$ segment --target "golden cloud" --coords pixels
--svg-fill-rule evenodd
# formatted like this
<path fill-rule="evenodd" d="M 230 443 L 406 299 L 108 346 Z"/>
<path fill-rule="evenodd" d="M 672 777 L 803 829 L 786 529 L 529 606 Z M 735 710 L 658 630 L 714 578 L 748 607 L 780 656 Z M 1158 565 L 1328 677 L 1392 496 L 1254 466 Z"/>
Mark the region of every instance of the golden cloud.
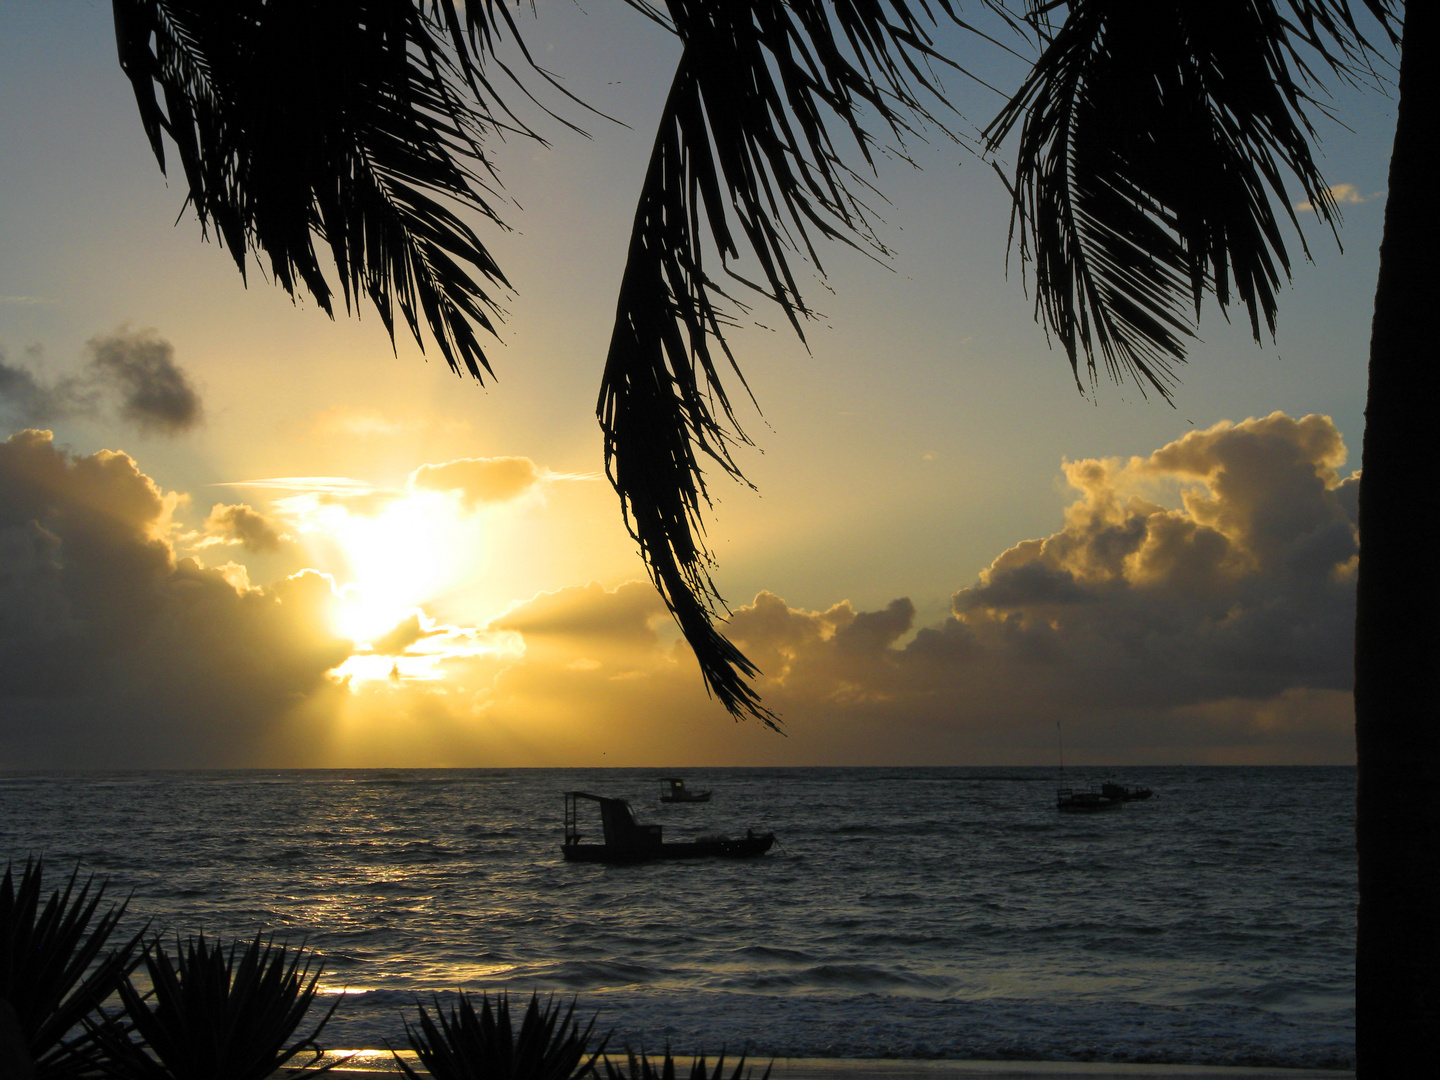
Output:
<path fill-rule="evenodd" d="M 411 488 L 418 490 L 430 490 L 456 494 L 467 508 L 473 508 L 480 504 L 503 502 L 514 499 L 536 487 L 542 479 L 542 471 L 529 457 L 511 457 L 463 458 L 439 464 L 421 465 L 410 477 Z"/>
<path fill-rule="evenodd" d="M 239 544 L 246 550 L 257 554 L 278 551 L 287 538 L 273 519 L 245 504 L 215 504 L 203 525 L 208 541 Z"/>
<path fill-rule="evenodd" d="M 0 725 L 5 765 L 55 760 L 81 765 L 246 764 L 273 737 L 289 708 L 324 682 L 325 673 L 347 657 L 351 645 L 331 632 L 334 583 L 307 571 L 260 590 L 232 568 L 206 569 L 193 559 L 177 559 L 166 534 L 171 503 L 128 455 L 107 450 L 79 458 L 55 447 L 49 431 L 27 430 L 0 443 Z"/>

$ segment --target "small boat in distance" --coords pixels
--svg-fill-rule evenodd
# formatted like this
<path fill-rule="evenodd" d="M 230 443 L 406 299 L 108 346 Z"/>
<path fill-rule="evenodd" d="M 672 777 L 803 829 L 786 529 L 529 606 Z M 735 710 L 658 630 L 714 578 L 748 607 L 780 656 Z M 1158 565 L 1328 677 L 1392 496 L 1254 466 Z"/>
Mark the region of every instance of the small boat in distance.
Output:
<path fill-rule="evenodd" d="M 1101 784 L 1101 794 L 1105 797 L 1122 802 L 1137 801 L 1151 798 L 1154 793 L 1150 788 L 1123 785 L 1109 781 Z"/>
<path fill-rule="evenodd" d="M 663 842 L 661 825 L 641 825 L 635 819 L 630 803 L 625 799 L 609 798 L 578 791 L 565 792 L 565 832 L 562 848 L 564 860 L 611 863 L 631 863 L 660 859 L 712 857 L 742 858 L 762 855 L 774 844 L 774 833 L 757 834 L 747 829 L 745 837 L 733 839 L 723 835 L 704 836 L 692 841 Z M 584 837 L 579 830 L 579 800 L 592 801 L 599 805 L 603 843 L 583 843 Z"/>
<path fill-rule="evenodd" d="M 694 803 L 709 802 L 712 794 L 709 790 L 694 792 L 687 790 L 683 778 L 674 777 L 662 778 L 662 784 L 668 785 L 666 792 L 660 796 L 661 803 Z"/>
<path fill-rule="evenodd" d="M 1098 788 L 1094 786 L 1083 791 L 1065 785 L 1065 767 L 1063 733 L 1060 722 L 1056 721 L 1060 761 L 1060 785 L 1056 793 L 1056 809 L 1063 812 L 1092 812 L 1122 806 L 1125 802 L 1148 798 L 1153 794 L 1149 788 L 1133 788 L 1111 782 L 1102 783 Z"/>
<path fill-rule="evenodd" d="M 1099 791 L 1093 787 L 1087 790 L 1078 790 L 1068 787 L 1057 788 L 1057 809 L 1061 811 L 1078 812 L 1098 811 L 1123 805 L 1125 800 L 1105 793 L 1102 787 Z"/>

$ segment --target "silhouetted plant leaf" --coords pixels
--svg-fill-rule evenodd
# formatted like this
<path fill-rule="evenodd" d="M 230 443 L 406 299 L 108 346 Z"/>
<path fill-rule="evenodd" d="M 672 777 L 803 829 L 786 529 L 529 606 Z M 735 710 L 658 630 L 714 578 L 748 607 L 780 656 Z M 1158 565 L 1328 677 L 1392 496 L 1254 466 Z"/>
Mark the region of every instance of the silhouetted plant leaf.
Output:
<path fill-rule="evenodd" d="M 434 1019 L 421 1005 L 417 1026 L 405 1025 L 408 1042 L 432 1080 L 568 1080 L 595 1072 L 595 1063 L 608 1041 L 603 1038 L 593 1052 L 589 1049 L 595 1020 L 582 1029 L 575 1017 L 574 1000 L 564 1011 L 551 999 L 542 1006 L 537 995 L 532 995 L 518 1031 L 513 1030 L 507 995 L 499 994 L 493 1007 L 487 995 L 482 995 L 478 1013 L 469 995 L 461 991 L 448 1012 L 436 1002 Z M 398 1066 L 410 1080 L 421 1080 L 420 1074 L 396 1055 Z"/>
<path fill-rule="evenodd" d="M 1320 219 L 1334 228 L 1337 206 L 1311 155 L 1313 62 L 1351 79 L 1370 49 L 1346 0 L 1240 0 L 1078 0 L 1066 6 L 1066 15 L 1025 82 L 985 132 L 992 151 L 1019 125 L 1012 236 L 1018 231 L 1022 260 L 1034 260 L 1037 317 L 1064 345 L 1077 381 L 1082 354 L 1093 385 L 1098 353 L 1112 379 L 1130 377 L 1168 397 L 1207 290 L 1225 312 L 1234 297 L 1244 304 L 1257 342 L 1263 324 L 1274 335 L 1277 289 L 1291 270 L 1276 203 L 1299 236 L 1299 223 L 1286 190 L 1286 176 L 1293 177 Z M 1395 33 L 1390 0 L 1363 0 L 1389 34 Z M 1057 4 L 1031 4 L 1036 25 Z"/>
<path fill-rule="evenodd" d="M 638 1054 L 627 1049 L 627 1057 L 621 1065 L 615 1065 L 607 1056 L 604 1061 L 606 1080 L 676 1080 L 677 1070 L 671 1051 L 667 1048 L 659 1064 L 654 1063 L 644 1052 Z M 723 1050 L 715 1062 L 713 1071 L 708 1068 L 705 1056 L 701 1054 L 694 1058 L 691 1064 L 688 1080 L 726 1080 L 724 1070 L 725 1056 Z M 745 1071 L 745 1056 L 741 1055 L 730 1075 L 729 1080 L 753 1080 L 753 1070 Z M 759 1080 L 769 1080 L 772 1066 L 768 1065 Z"/>
<path fill-rule="evenodd" d="M 720 380 L 721 358 L 745 384 L 723 334 L 729 322 L 719 305 L 729 297 L 705 267 L 706 248 L 714 248 L 729 279 L 778 303 L 803 341 L 802 317 L 810 316 L 789 261 L 797 250 L 821 271 L 812 235 L 882 252 L 857 191 L 869 187 L 843 160 L 833 132 L 845 133 L 866 165 L 873 164 L 873 137 L 861 117 L 866 113 L 900 145 L 918 120 L 944 132 L 918 95 L 946 100 L 928 65 L 947 62 L 936 53 L 925 28 L 936 20 L 929 4 L 882 0 L 670 0 L 665 11 L 643 0 L 628 2 L 677 34 L 685 47 L 664 108 L 636 214 L 598 406 L 609 477 L 655 583 L 696 655 L 707 686 L 733 715 L 753 717 L 775 729 L 778 722 L 747 682 L 756 668 L 714 625 L 725 605 L 708 573 L 712 560 L 703 540 L 702 503 L 709 504 L 701 456 L 743 481 L 731 449 L 747 441 Z M 763 280 L 751 283 L 733 271 L 742 239 Z M 963 27 L 949 0 L 936 0 L 935 8 Z"/>
<path fill-rule="evenodd" d="M 321 1054 L 317 1040 L 339 999 L 305 1037 L 294 1037 L 314 998 L 322 966 L 312 954 L 257 939 L 225 946 L 199 936 L 177 943 L 173 959 L 158 939 L 145 948 L 144 964 L 152 989 L 146 994 L 127 978 L 119 988 L 124 1015 L 101 1012 L 101 1020 L 88 1023 L 107 1075 L 122 1080 L 266 1080 L 300 1053 Z M 325 1072 L 341 1062 L 333 1063 L 307 1072 Z"/>
<path fill-rule="evenodd" d="M 314 240 L 318 237 L 334 259 L 346 308 L 368 295 L 394 341 L 396 307 L 421 347 L 423 321 L 451 367 L 478 377 L 490 368 L 475 328 L 492 331 L 496 302 L 474 279 L 509 287 L 501 270 L 453 206 L 472 211 L 500 224 L 481 139 L 500 129 L 534 135 L 512 117 L 484 72 L 481 58 L 504 32 L 519 40 L 504 5 L 491 0 L 466 5 L 463 28 L 453 0 L 426 4 L 408 0 L 235 0 L 220 5 L 199 0 L 113 0 L 118 49 L 158 163 L 166 169 L 164 134 L 174 142 L 197 215 L 245 273 L 248 252 L 263 255 L 275 280 L 293 296 L 306 291 L 332 316 L 332 291 L 321 268 Z"/>
<path fill-rule="evenodd" d="M 57 1080 L 82 1074 L 87 1059 L 80 1046 L 66 1036 L 117 987 L 135 964 L 134 953 L 143 931 L 101 956 L 125 911 L 127 901 L 99 911 L 105 888 L 92 877 L 80 882 L 78 866 L 64 886 L 43 899 L 43 859 L 28 860 L 17 880 L 9 862 L 0 885 L 0 999 L 12 1005 L 16 1021 L 39 1080 Z"/>

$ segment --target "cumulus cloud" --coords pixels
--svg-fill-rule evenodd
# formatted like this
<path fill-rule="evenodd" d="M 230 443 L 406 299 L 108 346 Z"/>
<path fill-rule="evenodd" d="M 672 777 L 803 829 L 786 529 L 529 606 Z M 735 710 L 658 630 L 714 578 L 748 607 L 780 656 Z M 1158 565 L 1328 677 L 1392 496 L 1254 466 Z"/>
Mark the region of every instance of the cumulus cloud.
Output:
<path fill-rule="evenodd" d="M 202 525 L 207 536 L 200 546 L 208 546 L 207 542 L 239 544 L 246 550 L 257 554 L 278 551 L 287 538 L 276 521 L 246 504 L 215 504 Z"/>
<path fill-rule="evenodd" d="M 480 504 L 503 502 L 514 499 L 536 487 L 543 478 L 542 470 L 528 457 L 507 456 L 487 458 L 463 458 L 439 464 L 423 464 L 411 475 L 411 487 L 417 490 L 431 490 L 457 494 L 466 508 L 474 508 Z"/>
<path fill-rule="evenodd" d="M 325 685 L 325 673 L 345 659 L 352 646 L 330 631 L 335 594 L 331 580 L 308 570 L 265 589 L 250 588 L 241 567 L 206 569 L 193 559 L 177 559 L 167 535 L 171 499 L 124 453 L 104 451 L 80 458 L 56 448 L 48 431 L 27 430 L 0 443 L 0 746 L 4 765 L 42 762 L 81 765 L 251 764 L 283 735 L 282 719 L 296 703 Z"/>
<path fill-rule="evenodd" d="M 597 741 L 611 737 L 643 761 L 694 760 L 700 747 L 720 760 L 776 763 L 1049 761 L 1057 718 L 1077 756 L 1116 762 L 1351 761 L 1351 663 L 1354 605 L 1356 475 L 1341 476 L 1345 445 L 1328 417 L 1275 415 L 1189 434 L 1143 458 L 1075 460 L 1062 466 L 1074 493 L 1058 531 L 1002 551 L 973 583 L 954 592 L 949 617 L 920 626 L 912 601 L 901 597 L 877 610 L 858 610 L 848 601 L 809 611 L 766 591 L 733 613 L 726 630 L 762 670 L 759 691 L 784 718 L 790 739 L 765 741 L 706 726 L 717 708 L 700 694 L 694 661 L 673 638 L 654 591 L 638 581 L 611 591 L 593 585 L 544 595 L 496 621 L 523 636 L 525 651 L 480 698 L 487 715 L 571 715 Z"/>
<path fill-rule="evenodd" d="M 239 566 L 206 569 L 175 556 L 167 538 L 168 498 L 122 453 L 70 458 L 32 431 L 0 445 L 0 730 L 8 764 L 43 759 L 42 749 L 75 745 L 99 762 L 253 764 L 288 731 L 286 763 L 326 765 L 812 764 L 1031 763 L 1051 761 L 1055 720 L 1063 720 L 1070 760 L 1104 762 L 1340 762 L 1353 760 L 1351 673 L 1358 476 L 1342 473 L 1347 451 L 1329 418 L 1275 415 L 1193 432 L 1143 457 L 1065 461 L 1072 497 L 1053 533 L 1014 544 L 953 595 L 945 617 L 923 617 L 905 596 L 868 610 L 843 600 L 809 610 L 768 591 L 735 610 L 726 630 L 763 671 L 757 688 L 784 719 L 787 739 L 725 719 L 649 583 L 577 586 L 540 593 L 476 629 L 440 625 L 418 611 L 356 653 L 328 629 L 336 597 L 329 579 L 306 572 L 261 591 Z"/>
<path fill-rule="evenodd" d="M 1089 715 L 1092 719 L 1149 716 L 1154 724 L 1133 736 L 1164 743 L 1169 715 L 1195 717 L 1222 704 L 1232 721 L 1249 707 L 1253 726 L 1243 738 L 1228 726 L 1225 739 L 1281 742 L 1298 728 L 1264 722 L 1285 695 L 1310 694 L 1327 703 L 1326 754 L 1348 757 L 1348 725 L 1333 722 L 1333 695 L 1349 696 L 1353 639 L 1357 476 L 1339 476 L 1346 449 L 1330 419 L 1314 415 L 1297 420 L 1279 413 L 1186 435 L 1143 459 L 1067 461 L 1063 470 L 1075 494 L 1060 532 L 1020 543 L 996 557 L 975 583 L 954 593 L 950 617 L 901 643 L 910 607 L 896 601 L 884 612 L 854 613 L 843 603 L 821 613 L 794 611 L 767 593 L 734 616 L 729 627 L 766 670 L 766 679 L 780 699 L 906 702 L 916 715 L 949 710 L 957 728 L 1023 718 Z M 1180 491 L 1178 508 L 1157 501 L 1166 489 Z"/>
<path fill-rule="evenodd" d="M 111 334 L 94 338 L 86 344 L 87 364 L 80 374 L 48 379 L 39 369 L 42 360 L 38 350 L 31 350 L 31 366 L 13 365 L 0 353 L 0 415 L 19 425 L 48 424 L 76 417 L 97 415 L 102 404 L 114 409 L 121 420 L 136 426 L 141 432 L 177 436 L 195 427 L 203 418 L 203 404 L 188 375 L 175 361 L 173 346 L 151 330 L 133 332 L 123 326 Z"/>

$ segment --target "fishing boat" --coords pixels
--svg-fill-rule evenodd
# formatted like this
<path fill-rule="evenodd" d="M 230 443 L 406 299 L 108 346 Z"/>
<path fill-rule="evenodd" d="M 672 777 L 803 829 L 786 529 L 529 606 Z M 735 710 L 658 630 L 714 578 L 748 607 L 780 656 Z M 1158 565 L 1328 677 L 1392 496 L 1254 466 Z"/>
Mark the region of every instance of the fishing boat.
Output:
<path fill-rule="evenodd" d="M 1101 785 L 1101 795 L 1121 802 L 1138 801 L 1148 799 L 1152 797 L 1154 793 L 1151 789 L 1137 786 L 1129 786 L 1107 781 Z"/>
<path fill-rule="evenodd" d="M 1065 785 L 1065 767 L 1063 733 L 1060 722 L 1056 720 L 1060 765 L 1060 785 L 1056 793 L 1056 809 L 1062 812 L 1093 812 L 1121 806 L 1127 799 L 1123 797 L 1124 787 L 1109 783 L 1081 790 Z M 1147 788 L 1146 795 L 1136 797 L 1143 798 L 1150 794 Z"/>
<path fill-rule="evenodd" d="M 565 860 L 610 863 L 631 863 L 654 860 L 711 857 L 742 858 L 759 856 L 769 850 L 775 841 L 774 833 L 757 834 L 748 829 L 745 836 L 733 838 L 723 835 L 702 836 L 692 841 L 663 842 L 662 825 L 641 825 L 636 821 L 630 803 L 623 799 L 604 797 L 581 791 L 565 792 L 565 831 L 562 849 Z M 586 843 L 580 830 L 579 806 L 581 799 L 599 804 L 603 843 Z"/>
<path fill-rule="evenodd" d="M 1057 788 L 1057 809 L 1063 812 L 1087 812 L 1109 809 L 1123 805 L 1125 800 L 1104 793 L 1102 785 L 1101 789 L 1094 788 L 1079 790 L 1069 787 Z"/>
<path fill-rule="evenodd" d="M 712 792 L 708 790 L 696 792 L 687 790 L 683 778 L 674 777 L 662 778 L 662 784 L 669 785 L 660 797 L 661 803 L 695 803 L 710 802 Z"/>

